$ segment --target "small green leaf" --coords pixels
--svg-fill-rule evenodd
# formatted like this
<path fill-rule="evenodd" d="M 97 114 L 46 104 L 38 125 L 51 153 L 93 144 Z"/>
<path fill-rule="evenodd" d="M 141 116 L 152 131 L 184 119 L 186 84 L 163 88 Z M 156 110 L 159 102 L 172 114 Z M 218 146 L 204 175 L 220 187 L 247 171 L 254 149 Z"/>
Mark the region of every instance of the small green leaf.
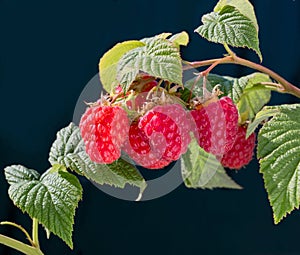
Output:
<path fill-rule="evenodd" d="M 236 8 L 242 14 L 250 19 L 255 26 L 257 31 L 259 30 L 258 25 L 254 9 L 252 4 L 247 0 L 220 0 L 217 4 L 214 9 L 214 12 L 218 12 L 222 10 L 225 6 L 232 6 Z"/>
<path fill-rule="evenodd" d="M 125 88 L 126 91 L 135 79 L 137 74 L 141 71 L 145 72 L 152 76 L 177 84 L 182 84 L 182 68 L 181 59 L 178 47 L 177 47 L 172 43 L 169 40 L 157 37 L 143 39 L 143 42 L 146 43 L 146 46 L 137 48 L 132 50 L 128 52 L 123 56 L 119 62 L 117 69 L 117 78 L 120 84 L 122 84 Z"/>
<path fill-rule="evenodd" d="M 268 75 L 260 73 L 253 73 L 253 74 L 240 78 L 237 83 L 234 84 L 234 88 L 235 86 L 239 86 L 243 91 L 237 103 L 238 108 L 241 121 L 241 123 L 245 123 L 248 120 L 252 120 L 255 116 L 262 108 L 266 103 L 268 103 L 271 97 L 271 93 L 270 89 L 262 85 L 263 82 L 271 82 L 271 81 Z"/>
<path fill-rule="evenodd" d="M 199 26 L 195 31 L 208 40 L 217 43 L 230 45 L 234 47 L 246 47 L 255 51 L 258 55 L 262 62 L 262 56 L 260 51 L 259 46 L 258 32 L 255 25 L 250 18 L 244 15 L 235 7 L 226 5 L 218 12 L 212 12 L 203 16 L 201 20 L 203 25 Z"/>
<path fill-rule="evenodd" d="M 278 111 L 271 120 L 264 124 L 259 133 L 258 138 L 258 146 L 257 150 L 258 158 L 260 158 L 260 171 L 263 175 L 266 190 L 267 190 L 269 200 L 273 210 L 275 224 L 279 223 L 280 221 L 295 209 L 299 209 L 300 199 L 300 130 L 300 104 L 295 104 L 291 105 L 285 105 L 269 107 L 269 109 L 279 110 Z"/>
<path fill-rule="evenodd" d="M 10 184 L 9 191 L 8 189 L 9 196 L 16 206 L 20 208 L 24 212 L 28 213 L 31 218 L 35 218 L 48 230 L 58 236 L 71 248 L 73 248 L 72 235 L 74 221 L 75 211 L 82 196 L 82 188 L 77 178 L 73 175 L 65 171 L 61 171 L 56 167 L 55 171 L 51 168 L 40 177 L 36 171 L 28 169 L 22 166 L 13 165 L 5 168 L 5 175 Z"/>
<path fill-rule="evenodd" d="M 139 172 L 137 168 L 122 159 L 120 159 L 111 164 L 97 164 L 91 161 L 85 150 L 85 146 L 80 134 L 80 129 L 72 123 L 58 132 L 57 137 L 51 148 L 49 158 L 50 163 L 53 165 L 59 164 L 64 166 L 84 176 L 90 180 L 102 185 L 105 184 L 116 187 L 123 188 L 128 184 L 138 187 L 143 191 L 145 189 L 146 183 L 144 179 Z"/>
<path fill-rule="evenodd" d="M 185 185 L 189 188 L 198 188 L 207 189 L 220 188 L 241 189 L 241 187 L 237 184 L 227 175 L 225 170 L 215 156 L 206 152 L 200 147 L 195 139 L 190 143 L 188 151 L 182 157 L 181 163 L 182 173 Z"/>
<path fill-rule="evenodd" d="M 135 48 L 144 46 L 145 44 L 140 41 L 137 41 L 133 40 L 131 41 L 127 41 L 120 43 L 117 44 L 103 55 L 99 63 L 99 72 L 101 81 L 105 90 L 109 93 L 111 92 L 113 88 L 115 88 L 118 84 L 116 77 L 117 73 L 117 65 L 122 56 L 127 52 Z"/>
<path fill-rule="evenodd" d="M 246 138 L 248 138 L 262 122 L 267 120 L 269 118 L 273 116 L 278 113 L 279 113 L 279 110 L 276 108 L 264 107 L 262 110 L 257 113 L 254 120 L 248 125 L 246 134 Z"/>
<path fill-rule="evenodd" d="M 189 42 L 189 36 L 187 32 L 183 31 L 183 32 L 178 33 L 172 36 L 169 40 L 174 43 L 175 43 L 180 46 L 182 45 L 183 46 L 187 46 Z"/>

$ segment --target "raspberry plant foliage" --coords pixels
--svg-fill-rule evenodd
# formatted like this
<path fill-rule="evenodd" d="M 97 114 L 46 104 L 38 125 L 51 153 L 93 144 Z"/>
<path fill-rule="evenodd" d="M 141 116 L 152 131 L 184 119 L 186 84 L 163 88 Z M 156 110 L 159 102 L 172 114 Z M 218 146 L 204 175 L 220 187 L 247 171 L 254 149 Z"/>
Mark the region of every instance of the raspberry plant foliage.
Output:
<path fill-rule="evenodd" d="M 259 47 L 259 29 L 253 6 L 248 0 L 220 0 L 216 5 L 213 12 L 203 15 L 200 26 L 194 31 L 209 41 L 223 45 L 227 54 L 220 58 L 189 62 L 183 59 L 180 52 L 181 47 L 188 45 L 189 39 L 188 33 L 184 31 L 176 34 L 164 33 L 151 37 L 118 43 L 102 56 L 99 65 L 100 79 L 107 94 L 100 97 L 98 101 L 88 105 L 79 127 L 72 123 L 58 132 L 49 154 L 49 169 L 42 174 L 34 170 L 21 165 L 7 166 L 4 171 L 9 187 L 8 194 L 15 205 L 32 218 L 32 237 L 23 227 L 11 222 L 1 222 L 21 229 L 28 239 L 28 245 L 0 234 L 0 242 L 25 254 L 43 254 L 39 245 L 38 235 L 39 225 L 43 226 L 49 238 L 51 233 L 61 238 L 69 247 L 73 248 L 72 235 L 75 211 L 82 196 L 82 188 L 77 176 L 82 176 L 99 185 L 108 185 L 120 188 L 130 185 L 138 187 L 137 200 L 141 200 L 143 192 L 147 187 L 147 182 L 135 166 L 139 164 L 150 169 L 162 168 L 177 160 L 181 163 L 182 180 L 187 188 L 213 189 L 217 188 L 242 189 L 227 173 L 231 168 L 239 169 L 248 164 L 253 154 L 257 136 L 257 157 L 276 224 L 294 210 L 299 208 L 300 200 L 299 184 L 300 162 L 300 104 L 266 106 L 271 97 L 271 91 L 290 94 L 300 98 L 300 89 L 295 86 L 276 73 L 260 64 L 249 61 L 236 55 L 231 48 L 244 47 L 254 50 L 262 62 L 262 54 Z M 253 73 L 243 77 L 220 76 L 212 73 L 213 68 L 222 64 L 236 64 L 254 69 Z M 203 145 L 210 141 L 219 142 L 215 137 L 224 137 L 227 150 L 211 150 Z M 226 112 L 227 106 L 218 114 L 219 121 L 210 121 L 216 115 L 209 105 L 217 105 L 226 100 L 230 103 L 230 111 Z M 201 68 L 209 66 L 187 81 L 183 81 L 183 73 L 193 68 Z M 121 117 L 114 122 L 112 113 L 121 112 Z M 239 132 L 234 141 L 228 132 Z M 165 113 L 156 109 L 168 109 Z M 192 118 L 197 115 L 197 121 Z"/>

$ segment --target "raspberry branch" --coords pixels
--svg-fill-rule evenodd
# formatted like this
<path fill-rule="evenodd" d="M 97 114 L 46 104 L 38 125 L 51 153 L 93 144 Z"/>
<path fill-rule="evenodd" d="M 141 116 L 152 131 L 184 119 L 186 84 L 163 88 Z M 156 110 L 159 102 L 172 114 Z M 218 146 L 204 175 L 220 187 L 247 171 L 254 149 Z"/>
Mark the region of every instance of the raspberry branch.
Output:
<path fill-rule="evenodd" d="M 281 93 L 288 93 L 300 98 L 300 88 L 297 87 L 272 70 L 266 67 L 248 60 L 241 58 L 234 54 L 220 58 L 207 60 L 190 62 L 186 62 L 187 66 L 184 66 L 183 70 L 187 70 L 192 68 L 196 68 L 204 66 L 210 66 L 208 69 L 202 72 L 203 75 L 203 73 L 207 75 L 216 65 L 221 64 L 236 64 L 248 67 L 259 71 L 268 75 L 279 83 L 279 85 L 275 85 L 277 84 L 275 83 L 272 84 L 274 88 L 278 87 L 277 91 Z"/>

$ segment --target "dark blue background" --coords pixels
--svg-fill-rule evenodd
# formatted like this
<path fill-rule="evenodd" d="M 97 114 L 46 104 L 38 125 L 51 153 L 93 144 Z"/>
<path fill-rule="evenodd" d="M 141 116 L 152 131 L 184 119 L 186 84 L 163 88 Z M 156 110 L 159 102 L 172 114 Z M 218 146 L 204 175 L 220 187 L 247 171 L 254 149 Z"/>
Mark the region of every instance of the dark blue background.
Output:
<path fill-rule="evenodd" d="M 142 38 L 165 31 L 176 32 L 187 30 L 191 37 L 191 44 L 183 50 L 183 58 L 190 60 L 197 60 L 218 57 L 225 52 L 221 46 L 208 43 L 192 31 L 200 24 L 201 15 L 211 11 L 216 1 L 177 0 L 127 1 L 118 0 L 100 1 L 56 1 L 26 1 L 0 0 L 0 98 L 1 114 L 0 137 L 0 168 L 17 163 L 43 171 L 48 168 L 48 151 L 57 131 L 71 121 L 77 99 L 85 85 L 98 71 L 98 61 L 102 54 L 119 41 Z M 122 201 L 108 196 L 97 189 L 90 183 L 84 181 L 84 200 L 80 204 L 75 221 L 74 242 L 73 252 L 57 238 L 53 236 L 47 242 L 44 232 L 40 231 L 41 245 L 46 255 L 57 254 L 228 254 L 263 255 L 288 255 L 299 254 L 300 216 L 298 210 L 277 226 L 273 225 L 272 214 L 257 163 L 253 161 L 248 168 L 232 175 L 245 189 L 241 191 L 218 190 L 214 191 L 189 190 L 182 186 L 166 196 L 153 201 L 138 203 Z M 294 84 L 300 84 L 300 54 L 299 50 L 300 38 L 300 0 L 258 1 L 251 1 L 255 4 L 260 30 L 261 49 L 264 57 L 263 64 L 278 72 Z M 30 230 L 30 223 L 28 217 L 15 208 L 7 196 L 7 185 L 2 174 L 0 178 L 0 220 L 10 220 L 22 224 Z M 222 74 L 238 76 L 250 73 L 247 68 L 232 65 L 219 67 L 215 70 Z M 298 102 L 295 98 L 286 95 L 274 96 L 270 104 Z M 0 232 L 18 238 L 24 238 L 19 232 L 9 227 L 1 227 Z M 254 53 L 246 50 L 237 50 L 241 56 L 258 61 Z M 0 254 L 18 254 L 0 245 Z"/>

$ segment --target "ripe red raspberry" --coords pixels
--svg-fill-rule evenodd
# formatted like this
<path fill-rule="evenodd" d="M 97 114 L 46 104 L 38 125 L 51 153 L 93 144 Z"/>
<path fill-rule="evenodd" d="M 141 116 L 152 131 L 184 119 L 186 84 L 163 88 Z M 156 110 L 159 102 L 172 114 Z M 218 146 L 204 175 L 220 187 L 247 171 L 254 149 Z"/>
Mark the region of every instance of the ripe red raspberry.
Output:
<path fill-rule="evenodd" d="M 196 126 L 194 132 L 197 139 L 199 145 L 206 151 L 215 155 L 222 155 L 231 149 L 234 142 L 237 130 L 238 120 L 238 111 L 232 100 L 226 96 L 215 102 L 212 102 L 205 106 L 205 105 L 198 109 L 192 110 L 191 114 L 194 120 Z"/>
<path fill-rule="evenodd" d="M 113 162 L 119 158 L 121 154 L 121 148 L 128 134 L 129 126 L 129 121 L 126 113 L 121 107 L 117 106 L 103 106 L 99 105 L 101 106 L 89 107 L 82 117 L 79 126 L 81 131 L 81 135 L 84 141 L 86 148 L 86 153 L 90 156 L 91 160 L 98 163 L 102 163 L 109 164 Z"/>
<path fill-rule="evenodd" d="M 246 132 L 247 128 L 243 126 L 239 126 L 235 141 L 230 151 L 229 151 L 222 157 L 221 164 L 225 167 L 227 167 L 233 169 L 237 169 L 237 170 L 248 164 L 251 160 L 252 159 L 255 146 L 256 137 L 255 133 L 252 133 L 246 140 Z"/>
<path fill-rule="evenodd" d="M 190 139 L 189 133 L 190 127 L 190 122 L 184 109 L 178 104 L 168 104 L 164 105 L 157 105 L 149 111 L 143 116 L 139 118 L 137 122 L 132 122 L 129 133 L 129 138 L 127 144 L 124 148 L 126 153 L 138 164 L 150 169 L 156 169 L 161 168 L 167 165 L 171 162 L 178 159 L 182 154 L 186 152 Z"/>
<path fill-rule="evenodd" d="M 124 150 L 137 164 L 149 169 L 159 169 L 164 167 L 168 165 L 172 161 L 169 161 L 162 159 L 162 155 L 156 149 L 152 149 L 149 138 L 147 137 L 143 130 L 138 127 L 138 121 L 134 121 L 136 122 L 131 123 L 129 131 L 129 138 L 127 142 L 124 147 Z"/>

